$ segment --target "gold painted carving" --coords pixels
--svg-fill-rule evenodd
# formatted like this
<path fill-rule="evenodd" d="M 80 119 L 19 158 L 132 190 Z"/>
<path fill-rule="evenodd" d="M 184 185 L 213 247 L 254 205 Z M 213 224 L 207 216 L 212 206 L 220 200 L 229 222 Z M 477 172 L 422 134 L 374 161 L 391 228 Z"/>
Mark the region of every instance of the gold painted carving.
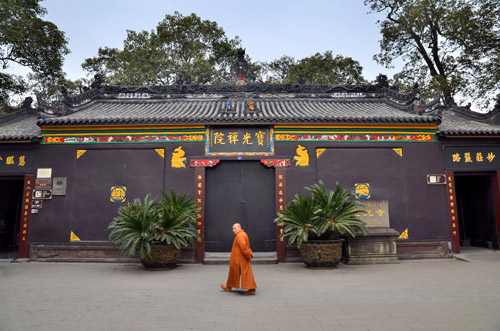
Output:
<path fill-rule="evenodd" d="M 176 168 L 183 168 L 187 167 L 185 165 L 186 157 L 184 157 L 185 153 L 186 152 L 182 150 L 182 146 L 177 147 L 172 154 L 171 165 L 171 167 Z"/>
<path fill-rule="evenodd" d="M 308 152 L 303 146 L 299 145 L 298 146 L 296 150 L 297 155 L 295 157 L 294 155 L 294 160 L 296 160 L 296 166 L 309 166 L 309 157 Z"/>
<path fill-rule="evenodd" d="M 160 155 L 163 159 L 165 154 L 165 149 L 155 149 L 155 151 L 158 153 L 159 157 Z"/>
<path fill-rule="evenodd" d="M 86 152 L 88 151 L 86 150 L 77 150 L 77 159 L 78 159 Z"/>
<path fill-rule="evenodd" d="M 327 148 L 318 148 L 316 149 L 317 153 L 317 158 L 319 158 L 323 153 L 326 149 Z"/>
<path fill-rule="evenodd" d="M 401 157 L 403 157 L 403 149 L 401 148 L 393 148 L 393 149 L 396 153 L 397 154 Z"/>
<path fill-rule="evenodd" d="M 401 233 L 401 235 L 397 238 L 402 239 L 408 239 L 408 229 L 407 227 L 403 233 Z"/>
<path fill-rule="evenodd" d="M 70 236 L 70 241 L 72 242 L 77 241 L 81 241 L 79 237 L 75 235 L 75 234 L 72 230 Z"/>

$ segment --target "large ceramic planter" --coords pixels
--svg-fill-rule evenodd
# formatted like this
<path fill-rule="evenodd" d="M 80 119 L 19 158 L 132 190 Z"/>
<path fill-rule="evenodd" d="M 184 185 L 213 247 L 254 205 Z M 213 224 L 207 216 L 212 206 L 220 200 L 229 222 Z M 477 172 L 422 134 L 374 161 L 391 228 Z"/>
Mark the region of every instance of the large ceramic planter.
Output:
<path fill-rule="evenodd" d="M 142 264 L 149 270 L 166 270 L 174 268 L 177 266 L 177 262 L 181 255 L 181 250 L 174 247 L 174 245 L 169 245 L 165 243 L 151 243 L 151 258 L 141 259 Z"/>
<path fill-rule="evenodd" d="M 342 257 L 342 248 L 343 238 L 338 240 L 325 240 L 309 241 L 306 243 L 302 243 L 300 247 L 300 252 L 302 260 L 308 267 L 315 268 L 332 268 L 336 266 L 340 261 Z"/>

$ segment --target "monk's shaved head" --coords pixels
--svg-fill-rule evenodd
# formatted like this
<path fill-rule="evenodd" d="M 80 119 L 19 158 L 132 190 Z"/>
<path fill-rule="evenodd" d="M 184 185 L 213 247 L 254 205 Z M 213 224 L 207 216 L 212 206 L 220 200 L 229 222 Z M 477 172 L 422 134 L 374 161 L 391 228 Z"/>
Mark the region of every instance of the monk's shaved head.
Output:
<path fill-rule="evenodd" d="M 241 231 L 241 225 L 238 223 L 234 223 L 236 224 L 233 224 L 232 230 L 234 234 L 236 234 Z"/>

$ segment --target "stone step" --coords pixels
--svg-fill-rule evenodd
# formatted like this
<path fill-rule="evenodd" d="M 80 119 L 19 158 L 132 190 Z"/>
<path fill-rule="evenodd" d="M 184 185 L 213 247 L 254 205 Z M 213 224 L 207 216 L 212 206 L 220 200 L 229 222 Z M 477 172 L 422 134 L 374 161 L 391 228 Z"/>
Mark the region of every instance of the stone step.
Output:
<path fill-rule="evenodd" d="M 229 264 L 230 256 L 231 253 L 227 252 L 205 252 L 204 264 L 221 265 L 225 264 Z M 278 264 L 277 253 L 275 252 L 253 252 L 254 257 L 251 261 L 251 264 Z"/>

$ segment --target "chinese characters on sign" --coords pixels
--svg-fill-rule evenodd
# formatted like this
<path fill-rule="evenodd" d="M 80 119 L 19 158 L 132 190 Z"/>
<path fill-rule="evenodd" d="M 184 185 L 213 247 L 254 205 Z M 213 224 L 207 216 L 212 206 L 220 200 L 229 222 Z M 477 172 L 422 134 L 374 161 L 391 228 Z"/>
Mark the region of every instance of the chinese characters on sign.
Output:
<path fill-rule="evenodd" d="M 273 132 L 271 128 L 266 126 L 240 126 L 236 127 L 211 127 L 207 129 L 206 150 L 206 155 L 223 155 L 227 156 L 238 155 L 273 155 L 274 150 L 273 139 Z"/>
<path fill-rule="evenodd" d="M 389 227 L 389 216 L 388 201 L 386 200 L 374 201 L 376 200 L 366 200 L 362 202 L 364 203 L 365 209 L 364 213 L 356 215 L 358 217 L 366 223 L 368 227 Z"/>
<path fill-rule="evenodd" d="M 0 172 L 31 172 L 33 168 L 33 151 L 0 151 Z"/>
<path fill-rule="evenodd" d="M 463 168 L 470 169 L 500 169 L 500 163 L 499 159 L 500 155 L 500 146 L 492 146 L 476 147 L 470 146 L 472 147 L 445 147 L 445 154 L 446 168 L 451 169 Z"/>
<path fill-rule="evenodd" d="M 451 233 L 452 249 L 456 254 L 456 250 L 460 245 L 459 237 L 460 239 L 458 224 L 458 215 L 456 199 L 454 180 L 452 172 L 447 172 L 447 193 L 449 208 L 449 214 Z"/>

